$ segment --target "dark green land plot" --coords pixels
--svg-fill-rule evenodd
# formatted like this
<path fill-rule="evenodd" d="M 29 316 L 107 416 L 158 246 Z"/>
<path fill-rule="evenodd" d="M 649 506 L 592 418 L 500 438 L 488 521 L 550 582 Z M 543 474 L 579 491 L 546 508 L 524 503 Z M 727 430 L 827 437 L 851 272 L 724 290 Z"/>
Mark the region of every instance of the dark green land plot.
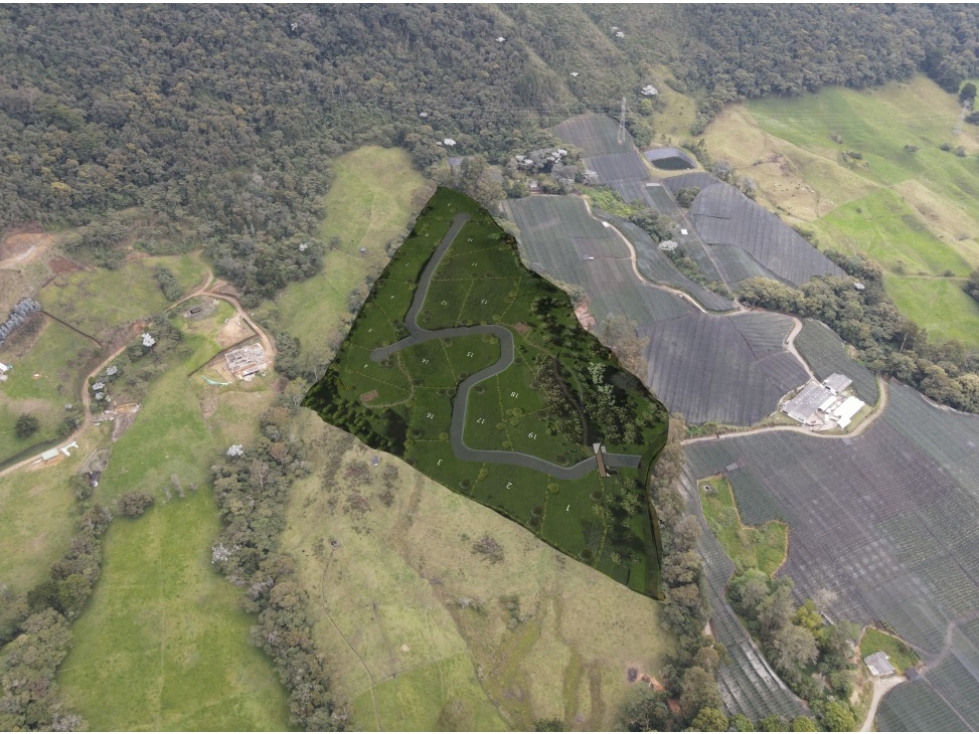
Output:
<path fill-rule="evenodd" d="M 577 324 L 568 295 L 522 266 L 515 240 L 504 232 L 484 209 L 458 192 L 439 188 L 371 292 L 338 355 L 304 401 L 326 421 L 353 433 L 369 446 L 395 454 L 445 486 L 513 519 L 559 550 L 644 594 L 658 597 L 660 552 L 656 522 L 646 498 L 649 469 L 666 442 L 668 413 L 637 378 L 623 370 L 612 353 Z M 600 477 L 592 443 L 603 443 L 608 453 L 609 475 Z"/>

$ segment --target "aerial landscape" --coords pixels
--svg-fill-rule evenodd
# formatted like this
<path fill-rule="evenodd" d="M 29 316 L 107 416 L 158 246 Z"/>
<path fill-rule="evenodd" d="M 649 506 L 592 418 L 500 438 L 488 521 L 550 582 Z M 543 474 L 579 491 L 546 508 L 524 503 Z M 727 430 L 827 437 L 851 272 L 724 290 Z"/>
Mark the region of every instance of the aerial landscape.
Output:
<path fill-rule="evenodd" d="M 967 5 L 3 5 L 0 16 L 0 731 L 979 731 L 979 8 Z"/>

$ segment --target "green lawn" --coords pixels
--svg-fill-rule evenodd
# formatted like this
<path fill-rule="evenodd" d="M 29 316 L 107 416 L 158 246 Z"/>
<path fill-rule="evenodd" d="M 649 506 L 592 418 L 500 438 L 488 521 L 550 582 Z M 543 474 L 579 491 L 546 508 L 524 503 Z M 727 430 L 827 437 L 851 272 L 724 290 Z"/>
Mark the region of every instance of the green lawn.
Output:
<path fill-rule="evenodd" d="M 738 568 L 757 568 L 769 575 L 774 574 L 785 561 L 788 550 L 788 528 L 783 522 L 771 521 L 759 527 L 749 526 L 742 524 L 729 480 L 721 475 L 701 480 L 698 484 L 702 506 L 708 526 Z"/>
<path fill-rule="evenodd" d="M 116 270 L 94 269 L 59 275 L 41 291 L 39 299 L 46 310 L 89 335 L 96 336 L 108 329 L 160 312 L 169 305 L 161 290 L 153 270 L 156 265 L 164 265 L 172 271 L 186 292 L 201 284 L 206 274 L 206 267 L 197 255 L 188 254 L 180 256 L 140 258 L 128 261 Z"/>
<path fill-rule="evenodd" d="M 861 659 L 881 650 L 887 654 L 892 665 L 898 674 L 903 674 L 905 670 L 918 662 L 918 656 L 908 645 L 898 638 L 874 628 L 867 628 L 860 641 L 860 655 Z"/>
<path fill-rule="evenodd" d="M 116 519 L 106 537 L 102 577 L 85 612 L 74 626 L 74 645 L 59 674 L 59 681 L 71 704 L 81 712 L 94 730 L 162 731 L 281 730 L 288 727 L 288 702 L 270 661 L 247 641 L 254 619 L 239 609 L 240 590 L 221 578 L 210 566 L 209 548 L 220 527 L 210 491 L 203 489 L 151 510 L 139 520 Z"/>
<path fill-rule="evenodd" d="M 926 329 L 932 339 L 944 340 L 955 339 L 970 348 L 979 349 L 979 304 L 961 289 L 963 279 L 919 278 L 886 275 L 885 288 L 900 310 L 920 326 Z"/>
<path fill-rule="evenodd" d="M 458 212 L 471 214 L 440 262 L 418 317 L 426 328 L 435 329 L 494 322 L 508 328 L 515 338 L 515 362 L 472 394 L 467 430 L 473 437 L 472 448 L 523 452 L 566 467 L 591 454 L 585 439 L 613 444 L 614 426 L 638 426 L 626 444 L 609 450 L 640 455 L 658 451 L 665 439 L 665 412 L 636 379 L 623 372 L 610 352 L 577 324 L 566 295 L 521 266 L 514 241 L 502 232 L 487 212 L 457 192 L 440 188 L 373 289 L 334 362 L 304 401 L 326 420 L 353 433 L 373 447 L 396 454 L 451 489 L 471 497 L 539 533 L 545 541 L 643 593 L 658 594 L 658 572 L 649 519 L 635 470 L 623 470 L 603 480 L 594 472 L 580 480 L 552 482 L 537 470 L 456 459 L 450 441 L 454 391 L 461 380 L 498 360 L 501 346 L 487 335 L 444 338 L 398 351 L 378 363 L 370 359 L 371 352 L 408 335 L 402 320 L 415 293 L 404 285 L 416 282 Z M 547 521 L 548 496 L 561 491 L 566 513 L 557 524 Z M 648 414 L 650 422 L 636 420 Z"/>

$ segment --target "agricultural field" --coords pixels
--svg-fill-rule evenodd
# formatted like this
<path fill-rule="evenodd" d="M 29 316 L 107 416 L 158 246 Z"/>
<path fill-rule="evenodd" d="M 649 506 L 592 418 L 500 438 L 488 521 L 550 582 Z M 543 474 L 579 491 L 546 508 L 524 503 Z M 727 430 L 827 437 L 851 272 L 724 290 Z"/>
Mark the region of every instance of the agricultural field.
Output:
<path fill-rule="evenodd" d="M 977 533 L 979 470 L 979 419 L 934 407 L 913 390 L 892 381 L 888 409 L 862 435 L 841 439 L 818 439 L 790 432 L 771 432 L 713 440 L 688 442 L 685 447 L 692 474 L 699 478 L 722 472 L 729 476 L 744 522 L 754 525 L 781 519 L 792 529 L 792 542 L 784 572 L 794 579 L 799 598 L 809 597 L 824 587 L 840 595 L 829 613 L 833 619 L 848 619 L 861 624 L 886 623 L 921 656 L 925 666 L 925 683 L 901 686 L 885 698 L 880 717 L 890 725 L 896 720 L 888 711 L 889 700 L 906 712 L 908 695 L 916 697 L 919 713 L 905 722 L 913 729 L 943 729 L 954 719 L 967 728 L 979 727 L 979 680 L 970 672 L 979 669 L 979 626 L 971 622 L 979 613 L 979 537 Z"/>
<path fill-rule="evenodd" d="M 599 323 L 614 314 L 623 314 L 640 324 L 652 321 L 674 318 L 693 312 L 694 308 L 686 301 L 674 294 L 645 283 L 638 278 L 632 268 L 628 246 L 609 228 L 590 215 L 584 201 L 575 197 L 553 196 L 535 196 L 505 202 L 505 211 L 518 227 L 521 251 L 532 269 L 556 282 L 565 284 L 582 297 L 587 296 L 589 311 Z M 584 261 L 587 256 L 596 259 Z"/>
<path fill-rule="evenodd" d="M 327 244 L 335 237 L 339 239 L 339 247 L 327 250 L 322 271 L 308 280 L 291 284 L 276 298 L 275 305 L 282 328 L 304 344 L 315 345 L 324 341 L 324 332 L 339 327 L 341 315 L 347 313 L 349 292 L 363 283 L 369 272 L 379 273 L 390 258 L 384 249 L 389 242 L 402 239 L 411 221 L 431 194 L 431 184 L 412 166 L 409 154 L 402 149 L 365 146 L 333 160 L 335 178 L 324 202 L 327 213 L 320 238 Z M 268 311 L 268 306 L 262 306 L 257 313 Z"/>
<path fill-rule="evenodd" d="M 722 474 L 698 482 L 700 500 L 708 527 L 721 544 L 737 568 L 756 568 L 769 575 L 773 575 L 785 561 L 788 549 L 788 528 L 784 523 L 772 520 L 759 527 L 748 526 L 742 522 L 729 481 Z"/>
<path fill-rule="evenodd" d="M 338 356 L 303 402 L 327 421 L 349 431 L 374 448 L 394 453 L 446 486 L 528 527 L 550 544 L 641 593 L 657 596 L 659 552 L 655 546 L 648 508 L 643 505 L 642 479 L 666 440 L 666 412 L 598 341 L 578 326 L 566 294 L 522 267 L 515 242 L 478 205 L 455 191 L 439 189 L 372 290 Z M 591 445 L 597 441 L 607 446 L 606 461 L 616 472 L 599 477 Z"/>
<path fill-rule="evenodd" d="M 726 598 L 726 587 L 736 568 L 725 550 L 708 526 L 699 498 L 698 482 L 691 476 L 689 464 L 681 479 L 687 496 L 689 508 L 701 521 L 700 552 L 704 560 L 704 575 L 707 594 L 712 608 L 710 631 L 725 646 L 730 660 L 721 665 L 718 674 L 718 684 L 727 709 L 733 712 L 740 712 L 754 720 L 777 714 L 790 718 L 804 714 L 807 710 L 781 679 L 768 662 Z"/>
<path fill-rule="evenodd" d="M 191 292 L 195 286 L 202 285 L 206 275 L 206 267 L 197 255 L 187 255 L 168 257 L 144 257 L 128 260 L 116 270 L 88 269 L 60 274 L 40 291 L 39 299 L 44 310 L 82 332 L 96 338 L 113 328 L 163 311 L 169 304 L 162 292 L 153 270 L 156 265 L 163 265 L 172 271 L 185 293 Z"/>
<path fill-rule="evenodd" d="M 82 379 L 86 370 L 98 353 L 98 345 L 74 331 L 44 315 L 36 314 L 30 324 L 24 326 L 0 348 L 0 361 L 13 366 L 4 382 L 0 382 L 0 462 L 24 451 L 37 444 L 56 440 L 61 434 L 61 423 L 69 413 L 64 406 L 79 404 Z M 17 438 L 14 428 L 18 416 L 25 413 L 34 415 L 41 423 L 38 432 L 26 438 Z"/>
<path fill-rule="evenodd" d="M 857 363 L 851 358 L 843 341 L 836 333 L 820 322 L 812 319 L 805 319 L 801 330 L 794 340 L 794 345 L 799 353 L 820 380 L 824 380 L 834 373 L 843 373 L 853 380 L 853 387 L 860 398 L 869 405 L 875 405 L 879 398 L 879 390 L 877 378 L 871 370 Z"/>
<path fill-rule="evenodd" d="M 647 385 L 674 412 L 681 412 L 689 423 L 696 424 L 712 421 L 732 425 L 751 425 L 776 411 L 780 397 L 808 381 L 808 373 L 795 356 L 785 350 L 784 343 L 793 327 L 792 319 L 780 314 L 753 312 L 724 316 L 710 315 L 698 312 L 679 318 L 640 325 L 639 336 L 649 338 L 645 353 L 648 363 Z"/>
<path fill-rule="evenodd" d="M 316 639 L 335 666 L 334 690 L 351 704 L 351 728 L 359 730 L 531 730 L 538 719 L 558 719 L 567 730 L 609 730 L 615 728 L 618 709 L 633 689 L 626 672 L 632 668 L 658 676 L 671 643 L 658 624 L 658 603 L 567 557 L 515 523 L 441 485 L 391 455 L 380 454 L 306 410 L 297 425 L 315 463 L 314 474 L 293 486 L 282 548 L 295 558 L 303 584 L 312 595 Z M 488 538 L 498 546 L 498 555 L 476 552 L 476 544 Z"/>
<path fill-rule="evenodd" d="M 752 177 L 759 186 L 759 201 L 815 231 L 822 246 L 871 257 L 884 266 L 886 290 L 903 313 L 925 326 L 933 337 L 959 340 L 971 347 L 979 346 L 979 307 L 959 291 L 960 278 L 979 265 L 979 243 L 974 234 L 979 224 L 979 175 L 974 158 L 979 149 L 979 128 L 962 122 L 958 100 L 921 75 L 906 82 L 893 82 L 879 88 L 860 90 L 829 88 L 792 100 L 764 99 L 730 107 L 709 126 L 705 137 L 714 157 L 730 160 L 739 174 Z"/>

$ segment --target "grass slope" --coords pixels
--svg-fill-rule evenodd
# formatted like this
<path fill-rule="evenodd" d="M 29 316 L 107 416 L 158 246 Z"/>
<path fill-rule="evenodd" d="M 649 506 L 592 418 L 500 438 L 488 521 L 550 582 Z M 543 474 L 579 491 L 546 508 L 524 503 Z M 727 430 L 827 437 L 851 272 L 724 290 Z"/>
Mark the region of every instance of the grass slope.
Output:
<path fill-rule="evenodd" d="M 205 275 L 205 267 L 198 256 L 189 254 L 175 257 L 142 257 L 127 261 L 117 270 L 91 269 L 59 275 L 41 291 L 39 299 L 44 309 L 87 334 L 96 336 L 108 329 L 164 310 L 169 304 L 162 292 L 153 270 L 156 265 L 163 265 L 172 271 L 186 293 L 202 282 Z"/>
<path fill-rule="evenodd" d="M 605 441 L 612 452 L 656 455 L 665 440 L 665 409 L 647 393 L 637 379 L 623 372 L 610 352 L 578 326 L 566 295 L 522 266 L 514 243 L 474 201 L 453 191 L 440 188 L 371 292 L 338 356 L 304 402 L 328 421 L 357 435 L 371 445 L 403 457 L 430 476 L 540 533 L 541 538 L 642 593 L 658 594 L 658 571 L 650 526 L 635 469 L 622 469 L 604 480 L 593 473 L 576 481 L 557 481 L 534 469 L 458 460 L 449 444 L 454 389 L 464 378 L 499 360 L 498 339 L 487 334 L 435 340 L 396 352 L 379 363 L 370 359 L 371 350 L 394 343 L 408 334 L 403 322 L 422 271 L 459 211 L 470 214 L 435 271 L 418 320 L 424 328 L 436 329 L 492 323 L 504 326 L 514 335 L 517 359 L 495 380 L 483 380 L 472 393 L 497 394 L 497 405 L 468 398 L 475 418 L 466 432 L 477 434 L 477 443 L 496 450 L 518 450 L 566 467 L 588 457 L 591 441 Z M 566 396 L 546 402 L 539 391 L 545 378 L 556 381 Z M 478 432 L 480 418 L 497 429 Z M 577 421 L 577 434 L 567 426 Z"/>
<path fill-rule="evenodd" d="M 742 175 L 753 177 L 760 187 L 759 200 L 816 231 L 822 245 L 871 257 L 885 266 L 887 291 L 903 313 L 918 321 L 939 339 L 958 339 L 968 346 L 979 347 L 979 309 L 958 291 L 959 281 L 944 282 L 947 272 L 959 279 L 979 264 L 979 242 L 973 234 L 979 227 L 979 171 L 974 160 L 979 147 L 979 128 L 966 124 L 957 136 L 961 110 L 954 95 L 948 94 L 921 75 L 907 82 L 895 82 L 866 91 L 831 87 L 801 98 L 756 100 L 727 109 L 708 129 L 706 139 L 715 157 L 729 159 Z M 961 145 L 967 156 L 958 157 L 953 150 Z M 845 159 L 842 154 L 859 153 L 860 158 Z M 948 142 L 953 151 L 940 150 Z M 912 284 L 903 278 L 918 276 Z M 918 147 L 911 153 L 904 146 Z"/>
<path fill-rule="evenodd" d="M 337 689 L 352 703 L 352 728 L 366 730 L 530 730 L 537 719 L 558 718 L 568 729 L 607 730 L 615 727 L 618 708 L 631 688 L 625 673 L 630 666 L 658 675 L 671 644 L 657 624 L 658 605 L 587 566 L 572 561 L 495 512 L 450 491 L 390 455 L 381 455 L 378 467 L 370 466 L 375 452 L 307 411 L 300 426 L 318 464 L 313 475 L 299 483 L 291 494 L 283 546 L 295 558 L 304 584 L 314 599 L 317 638 L 335 664 Z M 503 561 L 496 564 L 472 552 L 473 543 L 487 535 L 503 546 Z"/>
<path fill-rule="evenodd" d="M 253 619 L 239 610 L 239 591 L 210 569 L 209 547 L 219 528 L 218 514 L 208 490 L 191 488 L 205 486 L 210 458 L 233 443 L 244 443 L 253 437 L 256 416 L 267 406 L 271 395 L 259 379 L 246 389 L 207 386 L 199 377 L 187 378 L 188 372 L 220 351 L 214 339 L 219 322 L 214 320 L 214 332 L 203 334 L 198 321 L 195 334 L 186 334 L 168 369 L 150 385 L 134 425 L 113 446 L 109 467 L 103 475 L 95 499 L 108 505 L 122 492 L 142 489 L 155 497 L 158 504 L 147 516 L 135 521 L 117 519 L 105 540 L 103 573 L 88 608 L 75 626 L 75 645 L 58 678 L 71 700 L 96 729 L 119 730 L 218 730 L 283 729 L 288 723 L 287 700 L 269 660 L 249 644 L 248 635 Z M 172 479 L 176 478 L 186 495 L 181 499 Z M 186 325 L 182 317 L 173 317 L 178 327 Z"/>
<path fill-rule="evenodd" d="M 0 361 L 13 365 L 6 382 L 0 383 L 0 461 L 5 459 L 37 443 L 57 438 L 59 424 L 65 415 L 64 404 L 79 404 L 82 372 L 98 348 L 94 343 L 61 324 L 42 316 L 43 325 L 38 336 L 14 337 L 0 352 Z M 39 419 L 41 426 L 37 433 L 25 439 L 17 438 L 13 426 L 21 413 L 30 413 Z"/>
<path fill-rule="evenodd" d="M 220 525 L 209 490 L 155 508 L 138 520 L 117 519 L 106 537 L 103 575 L 87 610 L 74 626 L 74 646 L 61 670 L 58 682 L 95 730 L 199 730 L 281 730 L 288 720 L 288 700 L 263 652 L 247 643 L 252 618 L 237 609 L 241 591 L 221 579 L 210 566 L 208 548 Z"/>
<path fill-rule="evenodd" d="M 346 312 L 348 293 L 362 283 L 367 272 L 386 264 L 385 244 L 403 236 L 405 228 L 427 198 L 431 186 L 412 165 L 409 154 L 402 149 L 367 146 L 348 153 L 333 162 L 335 178 L 325 201 L 327 214 L 322 231 L 323 241 L 328 243 L 335 235 L 342 243 L 338 250 L 327 252 L 321 274 L 303 282 L 291 285 L 275 300 L 283 328 L 304 343 L 314 344 L 322 340 L 324 331 L 338 326 L 340 315 Z"/>
<path fill-rule="evenodd" d="M 784 522 L 770 521 L 758 527 L 746 525 L 742 522 L 734 498 L 730 483 L 726 477 L 719 475 L 698 482 L 703 510 L 708 526 L 738 568 L 757 568 L 769 575 L 773 574 L 784 564 L 788 551 L 788 528 Z"/>

